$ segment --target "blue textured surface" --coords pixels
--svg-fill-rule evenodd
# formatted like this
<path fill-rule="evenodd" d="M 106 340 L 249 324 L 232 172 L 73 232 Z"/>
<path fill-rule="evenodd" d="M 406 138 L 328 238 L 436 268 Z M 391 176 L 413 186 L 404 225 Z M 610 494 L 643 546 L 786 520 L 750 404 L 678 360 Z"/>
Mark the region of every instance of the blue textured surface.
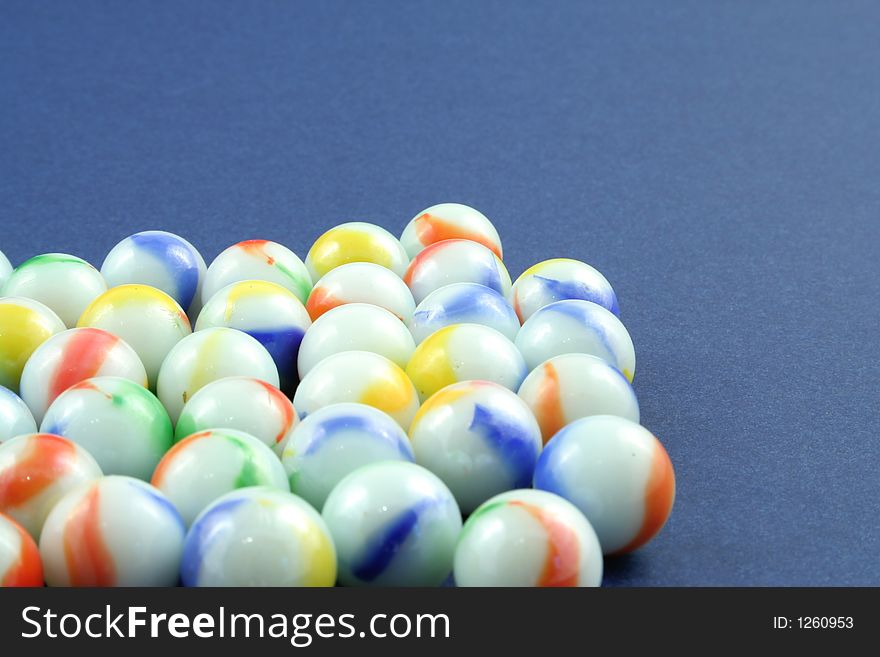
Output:
<path fill-rule="evenodd" d="M 472 204 L 493 219 L 504 241 L 505 260 L 514 276 L 533 262 L 560 255 L 585 260 L 607 275 L 639 354 L 635 383 L 645 424 L 663 440 L 678 471 L 678 497 L 672 520 L 657 540 L 635 555 L 606 563 L 606 584 L 880 584 L 878 502 L 880 498 L 880 339 L 880 102 L 878 4 L 846 2 L 351 2 L 22 2 L 0 3 L 0 247 L 15 263 L 39 252 L 68 251 L 98 264 L 110 247 L 127 234 L 152 227 L 181 233 L 211 259 L 225 246 L 249 237 L 279 240 L 303 256 L 309 244 L 330 225 L 349 220 L 374 221 L 398 233 L 420 209 L 445 200 Z"/>

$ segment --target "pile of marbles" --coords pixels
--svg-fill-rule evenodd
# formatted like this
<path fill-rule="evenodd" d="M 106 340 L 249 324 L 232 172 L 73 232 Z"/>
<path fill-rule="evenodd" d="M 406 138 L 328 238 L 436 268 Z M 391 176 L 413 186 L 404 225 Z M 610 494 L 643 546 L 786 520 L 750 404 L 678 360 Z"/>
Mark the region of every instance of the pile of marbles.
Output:
<path fill-rule="evenodd" d="M 634 344 L 619 317 L 618 298 L 604 275 L 582 261 L 560 258 L 537 263 L 511 282 L 497 231 L 485 216 L 469 206 L 441 203 L 415 215 L 398 239 L 379 226 L 360 222 L 337 225 L 315 240 L 304 261 L 283 245 L 265 240 L 241 241 L 222 252 L 209 266 L 191 243 L 169 232 L 149 231 L 128 236 L 110 251 L 99 270 L 78 257 L 57 253 L 38 255 L 14 268 L 0 255 L 0 584 L 31 586 L 309 586 L 356 585 L 431 586 L 598 586 L 602 579 L 604 556 L 637 550 L 660 530 L 671 512 L 675 491 L 673 467 L 660 441 L 640 425 L 639 406 L 631 384 L 635 370 Z"/>

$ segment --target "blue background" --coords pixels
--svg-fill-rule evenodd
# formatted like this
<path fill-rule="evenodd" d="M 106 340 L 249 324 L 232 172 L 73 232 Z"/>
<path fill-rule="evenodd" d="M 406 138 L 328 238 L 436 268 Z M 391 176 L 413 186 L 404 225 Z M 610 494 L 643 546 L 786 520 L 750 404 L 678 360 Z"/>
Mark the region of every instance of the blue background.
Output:
<path fill-rule="evenodd" d="M 376 222 L 397 233 L 422 207 L 456 200 L 478 207 L 497 224 L 513 276 L 535 261 L 560 255 L 583 259 L 603 271 L 615 287 L 638 354 L 636 384 L 645 424 L 663 440 L 677 469 L 678 495 L 673 516 L 660 538 L 633 556 L 607 561 L 607 585 L 880 584 L 878 501 L 880 490 L 880 264 L 880 44 L 876 3 L 829 2 L 84 2 L 2 2 L 0 8 L 0 248 L 15 262 L 41 252 L 64 250 L 99 264 L 112 244 L 136 230 L 156 228 L 178 232 L 195 243 L 209 261 L 224 247 L 243 238 L 277 239 L 302 255 L 324 229 L 348 219 Z"/>

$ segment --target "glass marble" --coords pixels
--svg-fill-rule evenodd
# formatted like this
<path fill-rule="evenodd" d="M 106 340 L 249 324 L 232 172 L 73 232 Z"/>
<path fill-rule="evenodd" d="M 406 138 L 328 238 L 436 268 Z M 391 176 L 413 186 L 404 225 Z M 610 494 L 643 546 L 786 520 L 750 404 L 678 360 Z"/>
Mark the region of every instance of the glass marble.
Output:
<path fill-rule="evenodd" d="M 255 377 L 225 377 L 208 384 L 193 395 L 184 407 L 176 425 L 175 438 L 181 440 L 192 434 L 214 428 L 227 428 L 245 432 L 255 437 L 275 451 L 279 456 L 299 420 L 291 400 L 275 386 Z"/>
<path fill-rule="evenodd" d="M 7 515 L 0 513 L 0 588 L 15 587 L 42 587 L 44 583 L 42 564 L 37 544 L 24 528 Z"/>
<path fill-rule="evenodd" d="M 440 586 L 451 571 L 456 541 L 462 526 L 461 514 L 453 495 L 441 480 L 426 469 L 412 463 L 392 461 L 363 466 L 345 477 L 331 492 L 324 505 L 322 513 L 335 543 L 338 556 L 339 582 L 345 585 L 412 586 Z"/>
<path fill-rule="evenodd" d="M 159 401 L 149 390 L 127 379 L 116 377 L 101 376 L 87 379 L 67 389 L 48 407 L 39 431 L 62 436 L 82 446 L 93 456 L 105 475 L 122 475 L 149 480 L 157 464 L 173 443 L 173 427 L 165 409 Z"/>
<path fill-rule="evenodd" d="M 389 269 L 399 276 L 403 276 L 409 261 L 409 257 L 398 239 L 382 227 L 361 221 L 351 221 L 332 228 L 318 238 L 306 256 L 306 266 L 313 281 L 317 281 L 328 272 L 342 265 L 352 262 L 369 262 Z"/>
<path fill-rule="evenodd" d="M 196 331 L 219 326 L 237 329 L 246 333 L 263 345 L 272 357 L 280 379 L 282 391 L 293 392 L 298 381 L 296 363 L 303 337 L 313 322 L 299 298 L 288 289 L 269 281 L 249 280 L 230 284 L 215 294 L 205 305 L 196 322 Z"/>
<path fill-rule="evenodd" d="M 30 298 L 42 303 L 54 311 L 68 328 L 75 327 L 80 316 L 93 300 L 107 290 L 107 285 L 101 273 L 89 263 L 75 256 L 59 253 L 50 253 L 33 257 L 18 266 L 7 279 L 2 288 L 2 296 L 13 296 Z"/>
<path fill-rule="evenodd" d="M 38 539 L 47 515 L 65 493 L 102 476 L 102 471 L 93 457 L 83 448 L 70 440 L 50 434 L 25 434 L 0 444 L 0 513 L 5 513 L 23 526 L 33 538 Z"/>
<path fill-rule="evenodd" d="M 400 426 L 386 414 L 370 406 L 354 403 L 338 403 L 321 408 L 306 417 L 294 431 L 282 454 L 282 462 L 288 475 L 291 491 L 302 497 L 320 511 L 331 490 L 347 475 L 362 466 L 381 461 L 415 461 L 413 452 L 406 434 Z"/>
<path fill-rule="evenodd" d="M 39 541 L 46 581 L 49 586 L 66 587 L 118 587 L 175 586 L 178 582 L 185 535 L 185 528 L 179 514 L 165 496 L 145 482 L 125 476 L 107 476 L 71 491 L 61 499 L 48 516 Z"/>
<path fill-rule="evenodd" d="M 435 243 L 426 248 L 413 259 L 403 276 L 404 281 L 410 289 L 417 304 L 421 303 L 430 293 L 444 286 L 455 283 L 468 282 L 484 285 L 506 297 L 510 293 L 511 287 L 510 275 L 501 260 L 488 248 L 472 241 L 459 239 L 451 239 Z"/>
<path fill-rule="evenodd" d="M 564 426 L 582 417 L 607 414 L 621 416 L 638 423 L 640 419 L 639 405 L 634 391 L 629 382 L 616 367 L 597 357 L 586 354 L 571 353 L 554 357 L 537 366 L 524 380 L 518 391 L 519 396 L 528 404 L 540 426 L 544 442 L 548 441 Z"/>
<path fill-rule="evenodd" d="M 30 410 L 20 397 L 7 388 L 0 386 L 0 443 L 20 435 L 38 432 L 36 423 Z"/>
<path fill-rule="evenodd" d="M 195 324 L 196 332 L 211 327 L 227 327 L 240 330 L 253 337 L 264 346 L 271 356 L 278 370 L 282 390 L 292 393 L 298 381 L 296 364 L 304 336 L 312 323 L 308 313 L 299 298 L 287 289 L 272 282 L 253 280 L 231 283 L 214 295 L 203 308 Z"/>
<path fill-rule="evenodd" d="M 402 369 L 384 356 L 367 351 L 347 351 L 329 356 L 316 365 L 302 380 L 293 399 L 294 405 L 303 418 L 321 408 L 335 403 L 350 402 L 366 404 L 386 413 L 394 419 L 404 430 L 408 428 L 419 406 L 419 399 L 413 384 Z"/>
<path fill-rule="evenodd" d="M 147 285 L 121 285 L 110 289 L 92 302 L 79 319 L 77 326 L 102 329 L 122 339 L 137 353 L 145 368 L 150 388 L 155 390 L 160 367 L 172 347 L 192 332 L 190 322 L 180 305 L 170 296 L 158 289 Z"/>
<path fill-rule="evenodd" d="M 596 269 L 581 261 L 565 258 L 556 258 L 537 263 L 521 274 L 513 284 L 511 295 L 513 306 L 521 322 L 525 322 L 538 310 L 554 302 L 569 299 L 579 299 L 594 302 L 619 316 L 619 309 L 617 296 L 607 279 Z"/>
<path fill-rule="evenodd" d="M 232 429 L 218 428 L 195 433 L 176 443 L 164 456 L 156 468 L 150 483 L 166 495 L 179 511 L 184 521 L 188 527 L 198 514 L 213 501 L 230 491 L 251 486 L 268 486 L 289 492 L 288 479 L 281 462 L 271 449 L 258 439 L 246 433 Z"/>
<path fill-rule="evenodd" d="M 317 281 L 309 297 L 306 308 L 314 321 L 332 308 L 349 303 L 361 302 L 383 307 L 405 322 L 411 320 L 415 306 L 412 294 L 400 277 L 388 269 L 377 264 L 360 262 L 343 265 L 332 270 Z"/>
<path fill-rule="evenodd" d="M 503 258 L 501 240 L 495 227 L 487 217 L 477 210 L 469 206 L 457 203 L 442 203 L 427 208 L 416 215 L 405 227 L 400 240 L 410 258 L 414 258 L 426 247 L 438 242 L 450 239 L 464 239 L 481 244 L 493 251 L 498 258 Z"/>
<path fill-rule="evenodd" d="M 334 308 L 321 316 L 306 333 L 299 351 L 298 364 L 299 376 L 303 377 L 326 357 L 344 351 L 368 351 L 382 355 L 401 367 L 405 368 L 415 348 L 413 337 L 405 325 L 392 313 L 380 307 L 361 303 L 353 303 Z"/>
<path fill-rule="evenodd" d="M 361 221 L 352 221 L 333 227 L 318 238 L 306 256 L 306 266 L 313 281 L 317 281 L 328 272 L 337 267 L 352 262 L 369 262 L 389 269 L 399 276 L 403 276 L 409 261 L 409 257 L 398 239 L 382 227 Z"/>
<path fill-rule="evenodd" d="M 176 424 L 184 406 L 195 393 L 211 382 L 231 376 L 247 376 L 262 380 L 277 388 L 280 382 L 277 368 L 270 354 L 260 342 L 246 333 L 228 327 L 214 327 L 198 331 L 178 342 L 171 350 L 163 363 L 158 377 L 157 394 L 168 412 L 172 422 Z"/>
<path fill-rule="evenodd" d="M 553 303 L 535 312 L 522 326 L 515 341 L 530 370 L 553 357 L 567 353 L 585 353 L 601 358 L 621 371 L 628 381 L 632 382 L 635 370 L 636 358 L 632 340 L 626 328 L 615 315 L 603 307 L 592 302 L 580 300 L 566 300 Z"/>
<path fill-rule="evenodd" d="M 596 587 L 601 584 L 603 569 L 602 551 L 594 529 L 580 511 L 566 500 L 549 492 L 526 489 L 506 492 L 487 500 L 467 519 L 459 539 L 454 556 L 454 577 L 459 587 Z"/>
<path fill-rule="evenodd" d="M 36 349 L 25 366 L 21 376 L 20 394 L 38 423 L 42 422 L 46 410 L 59 395 L 77 383 L 96 376 L 115 376 L 128 379 L 146 388 L 148 383 L 145 368 L 134 350 L 122 339 L 104 330 L 93 328 L 74 328 L 54 335 Z"/>
<path fill-rule="evenodd" d="M 0 385 L 18 394 L 23 367 L 30 357 L 37 348 L 52 336 L 65 330 L 65 325 L 54 312 L 43 304 L 33 300 L 20 297 L 0 297 Z"/>
<path fill-rule="evenodd" d="M 339 225 L 327 231 L 316 240 L 308 252 L 305 263 L 313 281 L 317 281 L 332 269 L 348 263 L 359 262 L 370 262 L 389 269 L 399 276 L 403 276 L 409 262 L 409 258 L 397 238 L 383 228 L 374 224 L 363 222 L 347 222 Z"/>
<path fill-rule="evenodd" d="M 204 259 L 195 247 L 180 236 L 164 231 L 143 231 L 127 237 L 112 248 L 102 264 L 101 271 L 109 287 L 127 284 L 140 284 L 155 287 L 169 295 L 192 317 L 196 317 L 201 307 L 201 291 L 207 268 Z"/>
<path fill-rule="evenodd" d="M 429 294 L 416 308 L 409 326 L 417 345 L 434 332 L 449 325 L 465 323 L 480 324 L 497 330 L 510 340 L 514 340 L 520 328 L 520 323 L 512 307 L 502 295 L 494 290 L 478 283 L 456 283 L 439 288 Z"/>
<path fill-rule="evenodd" d="M 592 416 L 577 420 L 562 429 L 547 445 L 536 467 L 534 482 L 536 488 L 556 493 L 573 503 L 589 520 L 595 529 L 605 555 L 633 551 L 651 540 L 662 528 L 671 513 L 675 495 L 675 477 L 673 467 L 665 449 L 653 434 L 637 423 L 617 416 Z"/>
<path fill-rule="evenodd" d="M 495 329 L 476 324 L 455 324 L 439 330 L 432 334 L 417 347 L 406 369 L 407 373 L 423 401 L 444 387 L 461 381 L 474 380 L 484 380 L 494 382 L 514 391 L 518 389 L 528 372 L 523 357 L 512 342 Z"/>
<path fill-rule="evenodd" d="M 500 385 L 485 381 L 466 381 L 445 387 L 433 395 L 421 406 L 409 430 L 409 435 L 417 462 L 437 475 L 451 490 L 464 514 L 470 513 L 488 498 L 505 491 L 530 486 L 536 462 L 543 445 L 539 427 L 529 408 L 515 393 Z"/>
<path fill-rule="evenodd" d="M 312 279 L 302 260 L 288 248 L 278 243 L 266 240 L 246 240 L 230 246 L 217 256 L 208 268 L 201 294 L 203 304 L 207 304 L 210 299 L 221 290 L 232 283 L 251 280 L 268 281 L 281 286 L 293 293 L 301 303 L 305 303 L 312 288 Z"/>
<path fill-rule="evenodd" d="M 331 587 L 336 583 L 337 561 L 334 545 L 324 520 L 308 503 L 291 493 L 263 487 L 254 487 L 234 491 L 218 499 L 202 512 L 192 525 L 186 537 L 181 573 L 183 586 L 272 587 Z"/>

